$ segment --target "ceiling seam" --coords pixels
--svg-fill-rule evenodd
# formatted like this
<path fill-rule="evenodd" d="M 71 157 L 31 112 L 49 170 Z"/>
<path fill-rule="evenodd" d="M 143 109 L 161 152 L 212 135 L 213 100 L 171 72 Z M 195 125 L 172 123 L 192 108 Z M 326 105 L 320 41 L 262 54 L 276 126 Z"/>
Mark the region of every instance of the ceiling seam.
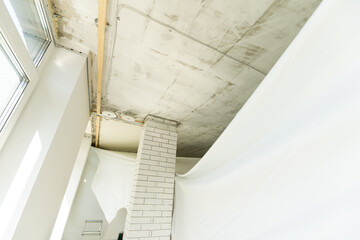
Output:
<path fill-rule="evenodd" d="M 195 38 L 175 28 L 156 19 L 138 10 L 137 9 L 125 4 L 121 4 L 117 7 L 120 9 L 121 8 L 125 8 L 141 16 L 149 19 L 154 22 L 158 23 L 158 24 L 163 26 L 174 31 L 181 35 L 198 43 L 219 53 L 231 59 L 248 67 L 266 76 L 266 73 L 265 73 L 258 69 L 250 65 L 245 62 L 238 59 L 232 56 L 227 54 L 227 53 L 222 51 Z"/>
<path fill-rule="evenodd" d="M 272 2 L 272 3 L 263 13 L 255 22 L 251 27 L 247 29 L 245 33 L 235 42 L 233 46 L 232 46 L 224 52 L 225 57 L 229 51 L 235 47 L 237 43 L 238 43 L 245 38 L 250 31 L 259 26 L 259 22 L 265 17 L 270 10 L 271 8 L 272 10 L 273 6 L 277 4 L 278 0 L 276 0 Z M 217 62 L 221 60 L 221 58 L 220 57 L 217 61 Z"/>

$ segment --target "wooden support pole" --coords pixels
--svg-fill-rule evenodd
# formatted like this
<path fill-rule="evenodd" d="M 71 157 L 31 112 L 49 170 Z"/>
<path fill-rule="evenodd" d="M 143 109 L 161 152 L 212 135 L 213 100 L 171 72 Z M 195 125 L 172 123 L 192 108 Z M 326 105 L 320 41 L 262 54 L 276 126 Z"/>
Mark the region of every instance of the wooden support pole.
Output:
<path fill-rule="evenodd" d="M 101 108 L 102 86 L 103 67 L 104 51 L 105 32 L 106 24 L 106 16 L 107 4 L 107 0 L 99 0 L 98 25 L 98 38 L 97 61 L 97 99 L 96 114 L 97 112 L 96 121 L 96 130 L 95 147 L 98 147 L 99 142 L 100 120 Z"/>

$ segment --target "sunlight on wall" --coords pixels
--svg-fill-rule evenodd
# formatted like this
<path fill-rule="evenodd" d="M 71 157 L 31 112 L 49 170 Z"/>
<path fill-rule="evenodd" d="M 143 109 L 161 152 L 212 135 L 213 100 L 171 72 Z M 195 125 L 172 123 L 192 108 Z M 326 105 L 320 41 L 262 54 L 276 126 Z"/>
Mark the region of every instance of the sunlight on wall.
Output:
<path fill-rule="evenodd" d="M 35 136 L 34 135 L 19 168 L 11 185 L 0 208 L 0 239 L 5 239 L 4 234 L 7 233 L 7 230 L 12 221 L 11 220 L 14 214 L 17 209 L 19 201 L 21 198 L 24 192 L 31 175 L 32 175 L 34 167 L 36 166 L 39 155 L 42 149 L 42 146 L 39 134 L 36 130 Z"/>
<path fill-rule="evenodd" d="M 56 220 L 56 223 L 52 233 L 51 236 L 50 240 L 57 240 L 61 239 L 64 229 L 66 223 L 69 215 L 71 206 L 70 205 L 68 201 L 66 199 L 66 195 L 65 195 L 60 208 L 58 216 Z"/>

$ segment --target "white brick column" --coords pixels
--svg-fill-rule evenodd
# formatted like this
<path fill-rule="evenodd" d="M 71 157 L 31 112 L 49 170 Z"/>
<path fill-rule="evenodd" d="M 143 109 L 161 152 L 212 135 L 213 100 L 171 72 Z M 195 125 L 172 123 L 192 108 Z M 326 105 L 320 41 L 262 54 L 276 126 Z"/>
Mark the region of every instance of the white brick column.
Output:
<path fill-rule="evenodd" d="M 149 115 L 146 119 L 138 150 L 132 195 L 126 220 L 124 238 L 128 240 L 170 240 L 172 216 L 176 151 L 177 139 L 176 126 L 176 122 L 159 118 Z"/>

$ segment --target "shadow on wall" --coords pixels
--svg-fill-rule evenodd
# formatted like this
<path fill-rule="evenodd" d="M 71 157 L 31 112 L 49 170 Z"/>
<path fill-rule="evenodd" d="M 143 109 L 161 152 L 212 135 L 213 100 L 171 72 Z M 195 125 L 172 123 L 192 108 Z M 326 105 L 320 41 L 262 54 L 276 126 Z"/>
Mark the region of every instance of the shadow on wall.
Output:
<path fill-rule="evenodd" d="M 88 158 L 81 180 L 67 223 L 64 232 L 62 239 L 67 240 L 81 239 L 81 234 L 84 228 L 85 220 L 103 220 L 103 227 L 102 225 L 103 233 L 103 240 L 115 240 L 118 238 L 119 232 L 123 232 L 125 223 L 126 213 L 126 209 L 120 209 L 117 214 L 114 220 L 109 224 L 108 224 L 95 196 L 91 188 L 92 183 L 97 169 L 100 161 L 98 158 L 92 157 L 93 158 Z"/>
<path fill-rule="evenodd" d="M 84 170 L 69 216 L 62 239 L 67 240 L 81 239 L 82 230 L 84 230 L 85 220 L 103 220 L 102 231 L 102 240 L 117 240 L 120 232 L 124 231 L 126 216 L 127 212 L 125 208 L 118 210 L 114 219 L 109 224 L 107 221 L 103 211 L 93 191 L 92 187 L 98 168 L 102 169 L 99 165 L 101 160 L 109 163 L 109 160 L 121 160 L 121 158 L 132 159 L 135 163 L 136 154 L 131 154 L 120 152 L 115 152 L 90 148 L 90 152 Z M 190 170 L 199 160 L 198 158 L 189 158 L 177 157 L 176 166 L 176 174 L 183 174 Z M 111 191 L 115 191 L 122 184 L 112 186 Z M 103 174 L 97 175 L 97 177 L 102 176 L 108 177 L 112 174 L 104 174 L 104 168 L 103 170 Z M 116 198 L 116 194 L 110 194 L 109 196 Z M 112 205 L 113 201 L 110 201 L 110 209 L 113 209 Z M 111 185 L 107 184 L 103 184 L 102 187 Z M 106 172 L 110 169 L 107 168 L 105 172 Z M 83 238 L 87 240 L 91 238 Z"/>
<path fill-rule="evenodd" d="M 119 235 L 119 229 L 122 233 L 124 230 L 125 223 L 127 212 L 125 208 L 123 208 L 119 210 L 116 216 L 113 220 L 107 227 L 105 230 L 103 238 L 103 240 L 117 240 Z"/>

